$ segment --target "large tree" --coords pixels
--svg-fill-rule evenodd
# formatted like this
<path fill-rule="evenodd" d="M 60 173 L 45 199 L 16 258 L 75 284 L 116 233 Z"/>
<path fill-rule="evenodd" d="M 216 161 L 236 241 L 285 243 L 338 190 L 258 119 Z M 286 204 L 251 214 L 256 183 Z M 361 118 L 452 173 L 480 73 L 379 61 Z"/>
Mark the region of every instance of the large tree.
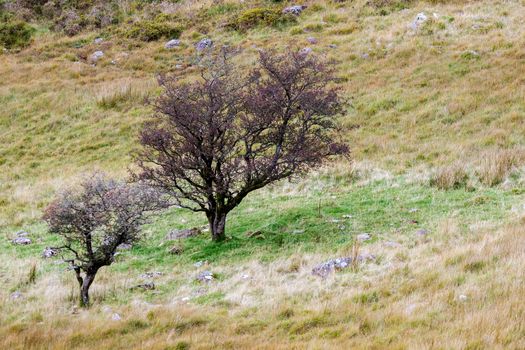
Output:
<path fill-rule="evenodd" d="M 141 133 L 140 142 L 143 147 L 137 157 L 140 179 L 169 193 L 180 207 L 207 214 L 213 241 L 225 240 L 226 215 L 251 192 L 277 181 L 305 171 L 320 164 L 328 156 L 348 153 L 348 146 L 334 141 L 335 118 L 342 112 L 342 106 L 336 89 L 330 86 L 334 79 L 332 66 L 310 53 L 292 52 L 278 54 L 273 51 L 261 51 L 257 63 L 244 75 L 242 70 L 233 64 L 231 58 L 222 50 L 201 66 L 200 78 L 192 82 L 181 81 L 174 76 L 164 76 L 159 79 L 163 92 L 153 104 L 155 108 L 154 120 L 146 124 Z"/>
<path fill-rule="evenodd" d="M 128 184 L 109 179 L 101 174 L 95 174 L 88 178 L 77 188 L 70 189 L 64 192 L 47 207 L 44 214 L 44 219 L 48 224 L 50 232 L 60 235 L 62 239 L 62 245 L 53 249 L 59 250 L 70 264 L 71 268 L 75 273 L 80 289 L 80 301 L 82 306 L 89 306 L 89 290 L 100 268 L 112 264 L 118 247 L 122 244 L 131 244 L 136 242 L 141 238 L 140 229 L 142 225 L 146 223 L 149 213 L 166 207 L 166 203 L 158 191 L 143 184 Z"/>

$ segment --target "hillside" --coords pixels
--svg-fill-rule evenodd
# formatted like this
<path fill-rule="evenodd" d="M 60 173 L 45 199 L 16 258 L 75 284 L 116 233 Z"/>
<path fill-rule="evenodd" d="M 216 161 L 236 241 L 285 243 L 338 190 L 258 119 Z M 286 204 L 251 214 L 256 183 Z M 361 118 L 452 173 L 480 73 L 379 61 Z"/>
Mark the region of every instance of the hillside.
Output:
<path fill-rule="evenodd" d="M 524 292 L 523 206 L 524 202 L 525 116 L 525 3 L 521 1 L 333 1 L 309 0 L 301 14 L 281 17 L 282 9 L 294 3 L 267 1 L 181 1 L 170 3 L 132 1 L 119 3 L 119 19 L 99 28 L 93 25 L 71 33 L 53 17 L 34 16 L 25 20 L 35 29 L 29 46 L 4 51 L 0 55 L 0 232 L 0 280 L 4 287 L 0 293 L 0 347 L 8 349 L 134 348 L 161 349 L 254 348 L 485 349 L 525 347 L 522 296 Z M 153 113 L 144 99 L 158 95 L 157 73 L 173 73 L 192 80 L 198 55 L 195 44 L 207 37 L 215 44 L 242 48 L 239 65 L 250 65 L 260 48 L 305 49 L 336 61 L 338 85 L 349 105 L 340 123 L 352 151 L 352 162 L 337 160 L 301 179 L 286 181 L 250 195 L 228 220 L 227 233 L 232 239 L 217 245 L 205 234 L 175 242 L 164 239 L 171 230 L 204 226 L 206 217 L 174 208 L 146 227 L 147 239 L 118 256 L 117 263 L 101 271 L 93 288 L 94 306 L 80 311 L 75 305 L 77 286 L 72 273 L 55 260 L 40 258 L 44 248 L 58 242 L 41 220 L 42 210 L 58 190 L 79 180 L 78 176 L 97 168 L 121 178 L 127 174 L 141 125 Z M 311 271 L 329 259 L 360 255 L 371 258 L 322 279 Z M 26 247 L 10 243 L 18 231 L 26 231 L 34 242 Z M 195 281 L 196 274 L 211 270 L 215 277 L 209 284 Z M 131 288 L 146 281 L 154 281 L 155 290 Z M 180 45 L 167 49 L 167 41 L 178 36 Z M 184 250 L 177 256 L 168 252 L 176 244 Z M 144 37 L 152 25 L 159 38 Z M 252 16 L 261 7 L 266 17 Z"/>

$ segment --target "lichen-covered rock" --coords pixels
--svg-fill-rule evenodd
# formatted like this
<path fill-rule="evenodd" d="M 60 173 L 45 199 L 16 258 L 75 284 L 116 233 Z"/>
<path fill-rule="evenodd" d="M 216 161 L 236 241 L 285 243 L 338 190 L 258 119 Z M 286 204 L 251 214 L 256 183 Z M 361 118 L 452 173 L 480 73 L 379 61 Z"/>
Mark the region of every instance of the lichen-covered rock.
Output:
<path fill-rule="evenodd" d="M 176 39 L 173 39 L 169 41 L 164 45 L 165 49 L 172 49 L 180 46 L 180 40 Z"/>
<path fill-rule="evenodd" d="M 50 247 L 46 247 L 43 252 L 42 255 L 43 258 L 50 258 L 55 256 L 58 255 L 59 252 L 58 249 L 55 249 Z"/>
<path fill-rule="evenodd" d="M 31 239 L 30 239 L 26 237 L 16 237 L 16 238 L 12 240 L 13 244 L 20 245 L 28 245 L 32 243 Z"/>
<path fill-rule="evenodd" d="M 329 260 L 322 263 L 314 267 L 312 271 L 312 274 L 322 277 L 327 277 L 330 273 L 348 268 L 354 262 L 352 257 L 343 257 Z M 361 263 L 363 262 L 375 260 L 375 256 L 368 254 L 362 254 L 357 257 L 357 263 Z"/>
<path fill-rule="evenodd" d="M 195 46 L 198 51 L 203 51 L 203 50 L 211 48 L 213 46 L 213 42 L 212 40 L 208 38 L 203 38 L 205 39 L 200 40 Z"/>
<path fill-rule="evenodd" d="M 283 13 L 286 14 L 300 15 L 305 8 L 306 10 L 307 6 L 305 5 L 293 5 L 295 6 L 290 6 L 283 9 Z"/>
<path fill-rule="evenodd" d="M 196 276 L 196 280 L 197 280 L 201 282 L 206 282 L 206 283 L 211 281 L 215 278 L 213 273 L 207 270 L 200 273 Z"/>

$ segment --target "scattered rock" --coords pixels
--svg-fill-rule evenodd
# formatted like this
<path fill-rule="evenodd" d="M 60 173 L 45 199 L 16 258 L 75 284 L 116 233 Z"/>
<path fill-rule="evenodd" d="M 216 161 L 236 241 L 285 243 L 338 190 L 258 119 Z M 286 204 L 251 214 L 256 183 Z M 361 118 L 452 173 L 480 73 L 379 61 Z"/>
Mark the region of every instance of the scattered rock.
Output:
<path fill-rule="evenodd" d="M 318 42 L 318 40 L 316 38 L 312 37 L 308 37 L 307 40 L 310 44 L 317 44 Z"/>
<path fill-rule="evenodd" d="M 101 310 L 102 312 L 108 314 L 106 313 L 111 313 L 112 311 L 111 307 L 110 307 L 106 305 L 107 306 L 103 306 Z"/>
<path fill-rule="evenodd" d="M 313 268 L 312 274 L 322 277 L 327 277 L 331 272 L 342 270 L 350 266 L 353 262 L 353 257 L 344 257 L 340 258 L 332 259 L 320 264 Z M 364 254 L 357 257 L 357 262 L 359 263 L 374 260 L 375 256 L 368 254 Z"/>
<path fill-rule="evenodd" d="M 416 230 L 416 235 L 422 237 L 424 237 L 428 235 L 429 233 L 429 231 L 425 229 L 421 229 L 417 231 Z"/>
<path fill-rule="evenodd" d="M 96 51 L 89 57 L 89 61 L 93 64 L 96 64 L 104 55 L 105 54 L 101 51 Z"/>
<path fill-rule="evenodd" d="M 162 276 L 163 274 L 164 273 L 157 271 L 153 271 L 155 272 L 148 272 L 141 275 L 140 276 L 141 278 L 146 279 L 150 279 Z"/>
<path fill-rule="evenodd" d="M 182 254 L 183 250 L 184 249 L 180 246 L 173 246 L 168 252 L 173 255 L 178 255 Z"/>
<path fill-rule="evenodd" d="M 203 51 L 203 50 L 211 48 L 213 46 L 213 42 L 212 40 L 208 38 L 203 38 L 205 39 L 200 40 L 195 46 L 198 51 Z"/>
<path fill-rule="evenodd" d="M 298 52 L 302 55 L 307 55 L 312 52 L 312 49 L 310 47 L 306 47 L 302 49 Z"/>
<path fill-rule="evenodd" d="M 42 255 L 43 258 L 50 258 L 55 256 L 58 255 L 59 251 L 60 250 L 56 249 L 50 247 L 46 247 L 43 252 Z"/>
<path fill-rule="evenodd" d="M 155 285 L 154 282 L 145 282 L 147 283 L 140 284 L 134 287 L 135 288 L 139 288 L 145 290 L 153 290 L 155 289 Z"/>
<path fill-rule="evenodd" d="M 467 296 L 462 294 L 463 295 L 459 295 L 458 300 L 462 302 L 466 302 L 468 299 L 468 297 Z"/>
<path fill-rule="evenodd" d="M 23 298 L 23 296 L 21 292 L 20 291 L 17 291 L 13 292 L 10 296 L 10 298 L 13 300 L 15 300 Z"/>
<path fill-rule="evenodd" d="M 132 245 L 127 243 L 124 243 L 120 244 L 117 248 L 117 250 L 130 250 L 132 247 Z"/>
<path fill-rule="evenodd" d="M 293 231 L 292 230 L 292 234 L 302 234 L 306 231 L 303 229 L 297 229 Z"/>
<path fill-rule="evenodd" d="M 383 243 L 385 247 L 393 248 L 400 247 L 401 245 L 400 243 L 392 241 L 387 241 Z"/>
<path fill-rule="evenodd" d="M 361 56 L 361 58 L 366 59 L 367 59 L 371 56 L 367 53 L 363 53 Z"/>
<path fill-rule="evenodd" d="M 293 5 L 295 6 L 290 6 L 283 9 L 283 13 L 286 14 L 300 15 L 305 8 L 306 10 L 307 6 L 305 5 Z"/>
<path fill-rule="evenodd" d="M 209 282 L 213 280 L 214 278 L 214 274 L 211 272 L 206 270 L 200 273 L 196 276 L 196 279 L 201 282 Z"/>
<path fill-rule="evenodd" d="M 414 213 L 419 211 L 419 209 L 415 208 L 411 208 L 409 211 L 410 213 Z"/>
<path fill-rule="evenodd" d="M 173 39 L 169 41 L 163 46 L 167 49 L 172 49 L 180 46 L 180 40 L 176 39 Z"/>
<path fill-rule="evenodd" d="M 115 321 L 119 321 L 121 320 L 121 316 L 117 313 L 113 313 L 112 316 L 112 320 Z"/>
<path fill-rule="evenodd" d="M 247 279 L 250 279 L 250 276 L 248 274 L 244 274 L 240 277 L 245 280 Z"/>
<path fill-rule="evenodd" d="M 405 314 L 409 315 L 412 314 L 417 307 L 417 305 L 415 304 L 409 304 L 405 309 Z"/>
<path fill-rule="evenodd" d="M 12 240 L 13 244 L 22 245 L 28 245 L 32 243 L 31 239 L 30 239 L 26 237 L 18 237 Z"/>
<path fill-rule="evenodd" d="M 334 49 L 338 47 L 337 46 L 336 44 L 330 44 L 329 47 L 330 48 Z"/>
<path fill-rule="evenodd" d="M 367 233 L 364 233 L 360 234 L 356 236 L 357 240 L 363 242 L 363 241 L 367 241 L 371 239 L 371 235 Z"/>
<path fill-rule="evenodd" d="M 348 214 L 346 215 L 341 216 L 345 219 L 349 219 L 353 218 L 353 216 Z"/>
<path fill-rule="evenodd" d="M 94 38 L 94 43 L 97 44 L 101 44 L 104 40 L 103 38 L 99 37 L 95 39 Z"/>
<path fill-rule="evenodd" d="M 173 230 L 167 234 L 166 239 L 167 240 L 177 240 L 177 239 L 193 237 L 198 235 L 201 234 L 201 230 L 198 228 L 190 228 L 192 229 Z"/>
<path fill-rule="evenodd" d="M 175 68 L 181 70 L 179 69 L 183 69 L 183 65 L 179 64 L 175 65 Z"/>
<path fill-rule="evenodd" d="M 428 18 L 426 14 L 422 12 L 422 13 L 417 14 L 416 18 L 414 20 L 410 25 L 410 27 L 412 30 L 416 30 L 424 23 L 428 20 Z"/>
<path fill-rule="evenodd" d="M 202 267 L 203 265 L 207 263 L 207 261 L 199 261 L 195 263 L 194 262 L 193 266 L 199 268 L 197 267 Z"/>

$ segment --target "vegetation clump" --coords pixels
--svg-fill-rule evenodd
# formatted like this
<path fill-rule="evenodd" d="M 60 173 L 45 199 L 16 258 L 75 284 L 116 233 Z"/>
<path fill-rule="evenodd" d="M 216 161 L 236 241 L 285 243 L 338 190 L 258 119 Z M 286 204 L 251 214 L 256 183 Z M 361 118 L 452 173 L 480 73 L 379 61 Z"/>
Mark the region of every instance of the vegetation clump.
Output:
<path fill-rule="evenodd" d="M 25 22 L 21 20 L 13 19 L 6 15 L 2 16 L 0 13 L 0 45 L 6 49 L 11 49 L 22 48 L 28 46 L 31 42 L 32 36 L 34 32 L 34 28 L 29 25 Z"/>
<path fill-rule="evenodd" d="M 238 15 L 238 16 L 229 22 L 229 27 L 241 31 L 245 31 L 260 26 L 276 27 L 296 22 L 295 16 L 288 14 L 283 14 L 281 8 L 271 8 L 265 7 L 263 8 L 255 8 L 247 10 Z"/>
<path fill-rule="evenodd" d="M 162 18 L 158 18 L 154 20 L 145 20 L 133 23 L 129 29 L 123 33 L 125 37 L 136 39 L 147 42 L 154 41 L 164 38 L 174 39 L 179 38 L 183 31 L 182 26 L 173 24 L 167 21 Z"/>

